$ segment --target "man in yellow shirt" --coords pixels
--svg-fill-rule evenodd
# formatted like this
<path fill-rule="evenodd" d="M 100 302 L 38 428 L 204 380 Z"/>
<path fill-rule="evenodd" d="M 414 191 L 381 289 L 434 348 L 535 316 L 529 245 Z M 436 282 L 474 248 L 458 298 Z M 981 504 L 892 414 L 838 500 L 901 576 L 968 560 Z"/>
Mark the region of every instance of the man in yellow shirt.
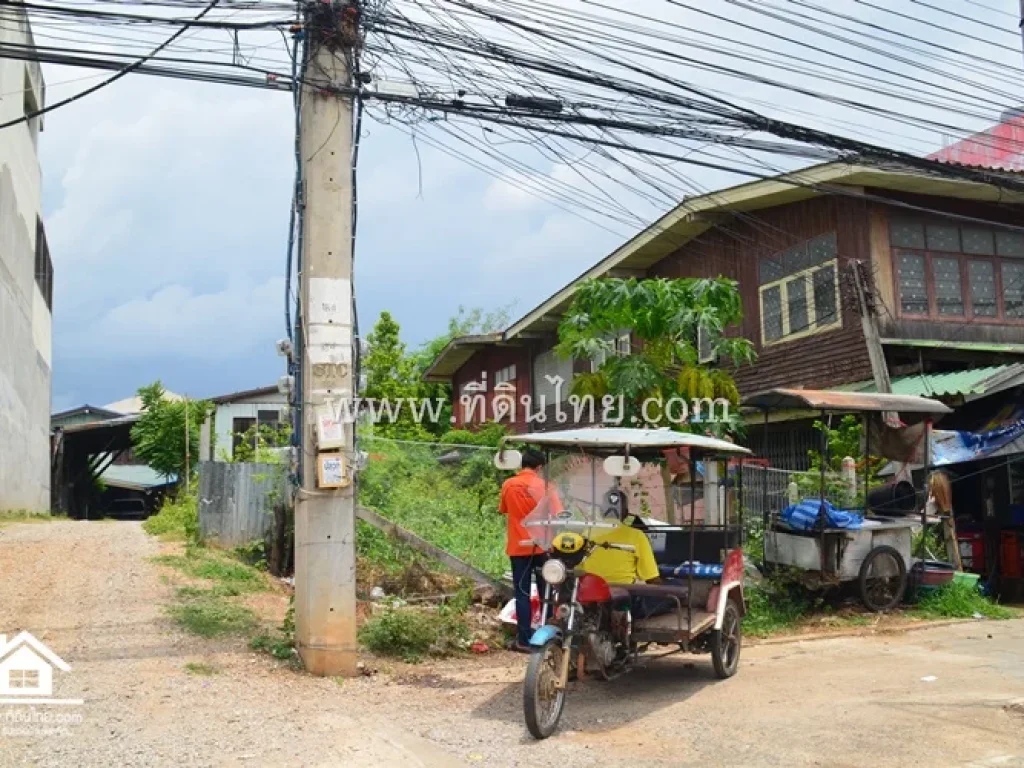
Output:
<path fill-rule="evenodd" d="M 632 584 L 638 582 L 652 583 L 659 581 L 659 571 L 650 542 L 644 532 L 618 521 L 616 527 L 591 537 L 595 544 L 609 543 L 633 546 L 633 552 L 597 546 L 582 564 L 583 571 L 603 577 L 609 584 Z"/>
<path fill-rule="evenodd" d="M 610 584 L 626 585 L 638 583 L 656 584 L 661 582 L 658 566 L 650 542 L 644 532 L 618 520 L 616 527 L 591 537 L 594 544 L 609 543 L 631 545 L 634 551 L 596 547 L 581 565 L 584 571 L 601 577 Z M 631 601 L 631 611 L 634 619 L 648 618 L 674 611 L 677 604 L 675 600 L 660 597 L 634 596 Z"/>

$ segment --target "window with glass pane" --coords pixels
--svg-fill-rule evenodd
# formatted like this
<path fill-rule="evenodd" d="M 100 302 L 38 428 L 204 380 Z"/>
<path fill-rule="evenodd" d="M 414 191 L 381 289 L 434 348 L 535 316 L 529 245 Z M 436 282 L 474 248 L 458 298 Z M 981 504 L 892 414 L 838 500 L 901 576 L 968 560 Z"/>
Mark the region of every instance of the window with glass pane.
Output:
<path fill-rule="evenodd" d="M 781 286 L 773 286 L 762 291 L 762 322 L 765 342 L 771 342 L 780 339 L 783 334 L 783 328 Z"/>
<path fill-rule="evenodd" d="M 807 281 L 805 276 L 801 276 L 787 282 L 786 287 L 789 321 L 789 334 L 797 333 L 807 330 L 809 326 L 807 299 Z"/>
<path fill-rule="evenodd" d="M 799 245 L 786 251 L 782 256 L 783 274 L 788 275 L 806 269 L 809 265 L 809 252 L 806 242 Z"/>
<path fill-rule="evenodd" d="M 996 246 L 998 255 L 1002 256 L 1017 257 L 1024 257 L 1024 233 L 1014 232 L 996 231 Z"/>
<path fill-rule="evenodd" d="M 959 228 L 954 226 L 935 224 L 928 224 L 926 227 L 926 236 L 927 246 L 929 250 L 952 252 L 959 252 L 961 249 Z"/>
<path fill-rule="evenodd" d="M 903 252 L 898 254 L 898 276 L 901 310 L 904 314 L 918 314 L 923 315 L 928 313 L 928 299 L 925 278 L 925 256 Z"/>
<path fill-rule="evenodd" d="M 972 308 L 972 315 L 976 317 L 996 317 L 997 313 L 995 275 L 994 265 L 991 261 L 973 260 L 969 262 L 969 284 Z"/>
<path fill-rule="evenodd" d="M 759 266 L 759 276 L 761 285 L 773 282 L 783 277 L 785 273 L 780 259 L 773 257 L 765 257 L 760 259 Z"/>
<path fill-rule="evenodd" d="M 925 245 L 924 226 L 919 222 L 908 220 L 897 219 L 892 221 L 890 228 L 890 236 L 892 244 L 899 247 L 915 248 L 924 249 Z"/>
<path fill-rule="evenodd" d="M 994 233 L 992 230 L 985 229 L 969 228 L 966 227 L 961 230 L 963 249 L 964 253 L 983 255 L 991 255 L 995 254 Z"/>
<path fill-rule="evenodd" d="M 935 257 L 932 261 L 932 268 L 935 290 L 937 311 L 940 315 L 949 316 L 962 316 L 964 312 L 964 305 L 962 291 L 959 259 L 955 258 Z"/>
<path fill-rule="evenodd" d="M 832 324 L 837 321 L 837 304 L 835 276 L 835 269 L 832 265 L 816 271 L 813 276 L 813 295 L 816 319 L 816 325 L 820 327 Z"/>
<path fill-rule="evenodd" d="M 1024 319 L 1024 264 L 1003 262 L 1001 266 L 1002 287 L 1004 311 L 1004 316 L 1009 319 Z"/>
<path fill-rule="evenodd" d="M 830 233 L 810 240 L 808 244 L 809 265 L 814 265 L 823 264 L 836 258 L 837 254 L 837 238 L 835 233 Z"/>

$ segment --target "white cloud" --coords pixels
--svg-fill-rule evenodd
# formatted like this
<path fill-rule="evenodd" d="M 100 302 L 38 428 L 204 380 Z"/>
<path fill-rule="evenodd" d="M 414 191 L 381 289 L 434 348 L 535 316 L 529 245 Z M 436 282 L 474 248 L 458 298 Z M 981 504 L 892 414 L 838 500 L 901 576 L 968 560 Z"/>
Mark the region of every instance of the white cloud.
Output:
<path fill-rule="evenodd" d="M 131 298 L 111 308 L 80 331 L 69 331 L 66 336 L 66 357 L 72 359 L 83 355 L 93 362 L 146 358 L 220 360 L 234 360 L 262 347 L 269 354 L 273 341 L 283 335 L 283 278 L 276 277 L 257 284 L 241 281 L 218 291 L 202 293 L 182 284 L 171 284 L 146 297 Z"/>

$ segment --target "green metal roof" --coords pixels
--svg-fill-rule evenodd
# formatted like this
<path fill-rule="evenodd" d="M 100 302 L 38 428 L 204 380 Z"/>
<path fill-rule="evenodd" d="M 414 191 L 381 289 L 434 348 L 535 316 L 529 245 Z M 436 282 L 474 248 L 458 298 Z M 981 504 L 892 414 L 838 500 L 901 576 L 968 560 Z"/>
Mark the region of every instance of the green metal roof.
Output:
<path fill-rule="evenodd" d="M 903 376 L 892 379 L 892 394 L 915 395 L 927 397 L 942 397 L 963 396 L 968 399 L 983 396 L 1024 383 L 1024 363 L 977 368 L 944 373 L 918 374 Z M 860 392 L 877 392 L 874 381 L 863 381 L 837 386 L 832 389 L 839 391 Z"/>

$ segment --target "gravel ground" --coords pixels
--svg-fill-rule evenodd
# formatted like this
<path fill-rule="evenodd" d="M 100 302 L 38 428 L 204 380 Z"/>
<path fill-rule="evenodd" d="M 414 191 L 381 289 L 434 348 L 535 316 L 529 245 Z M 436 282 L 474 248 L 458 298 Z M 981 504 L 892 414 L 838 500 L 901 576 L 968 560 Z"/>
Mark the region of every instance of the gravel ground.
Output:
<path fill-rule="evenodd" d="M 240 641 L 207 641 L 181 634 L 163 615 L 171 591 L 149 559 L 159 548 L 135 523 L 57 522 L 0 527 L 0 632 L 31 631 L 74 667 L 56 680 L 55 696 L 86 700 L 63 735 L 0 736 L 1 765 L 352 766 L 575 766 L 859 765 L 1024 766 L 1024 621 L 967 623 L 898 634 L 748 646 L 737 678 L 715 682 L 706 657 L 661 659 L 611 684 L 585 683 L 570 693 L 560 734 L 536 745 L 524 733 L 520 701 L 524 659 L 504 653 L 415 667 L 397 666 L 372 677 L 340 682 L 308 677 L 246 650 Z M 220 672 L 206 678 L 186 671 L 188 662 L 211 664 Z M 11 726 L 9 712 L 26 713 L 27 707 L 0 706 L 0 728 Z"/>

